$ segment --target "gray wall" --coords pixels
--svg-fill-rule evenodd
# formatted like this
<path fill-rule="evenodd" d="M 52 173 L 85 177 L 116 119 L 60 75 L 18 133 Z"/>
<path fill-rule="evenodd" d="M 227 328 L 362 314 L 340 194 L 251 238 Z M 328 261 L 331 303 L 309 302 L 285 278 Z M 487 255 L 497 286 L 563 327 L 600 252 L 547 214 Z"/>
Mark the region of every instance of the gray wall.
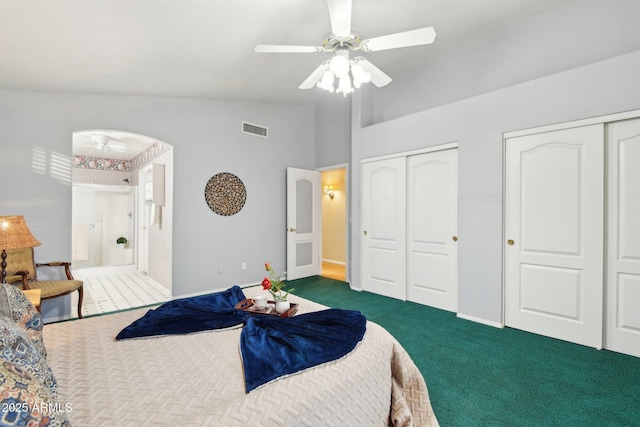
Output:
<path fill-rule="evenodd" d="M 500 323 L 502 319 L 502 261 L 503 133 L 511 131 L 636 109 L 640 108 L 640 51 L 535 80 L 386 122 L 355 130 L 352 142 L 352 177 L 360 177 L 360 159 L 401 152 L 456 141 L 459 145 L 459 213 L 458 218 L 459 314 L 491 323 Z M 352 287 L 361 288 L 360 216 L 360 179 L 354 178 L 352 182 L 352 260 L 353 266 Z M 360 103 L 354 98 L 354 123 L 361 123 L 360 111 L 371 111 L 366 108 L 358 109 Z"/>
<path fill-rule="evenodd" d="M 336 94 L 328 94 L 326 100 L 322 103 L 316 106 L 315 119 L 316 126 L 315 131 L 315 137 L 316 145 L 315 149 L 316 157 L 316 168 L 328 167 L 346 163 L 348 163 L 350 157 L 351 107 L 351 97 L 346 97 Z"/>
<path fill-rule="evenodd" d="M 460 313 L 492 322 L 501 321 L 502 291 L 502 132 L 640 108 L 640 28 L 635 22 L 640 6 L 636 0 L 577 0 L 504 30 L 481 37 L 473 43 L 440 56 L 437 61 L 409 70 L 383 89 L 364 88 L 350 100 L 335 95 L 317 107 L 246 104 L 200 100 L 14 92 L 0 91 L 0 167 L 4 184 L 0 192 L 0 214 L 24 214 L 34 233 L 44 244 L 36 250 L 40 261 L 70 257 L 71 195 L 68 170 L 51 167 L 58 158 L 64 165 L 71 154 L 71 133 L 76 130 L 97 128 L 118 129 L 152 136 L 174 146 L 175 183 L 173 287 L 176 297 L 259 280 L 265 259 L 282 269 L 285 261 L 285 166 L 311 169 L 339 164 L 349 160 L 351 230 L 350 250 L 352 287 L 360 288 L 360 161 L 364 158 L 456 141 L 460 143 L 459 244 Z M 247 186 L 248 203 L 239 214 L 225 219 L 211 212 L 203 201 L 204 185 L 213 174 L 223 171 L 237 174 Z M 267 141 L 239 133 L 241 119 L 269 127 L 271 137 Z M 239 270 L 243 261 L 248 263 L 248 270 Z M 44 171 L 39 158 L 44 155 Z"/>
<path fill-rule="evenodd" d="M 269 261 L 279 270 L 285 269 L 285 179 L 287 166 L 311 169 L 315 166 L 314 137 L 314 107 L 267 105 L 199 100 L 127 96 L 110 96 L 0 91 L 0 167 L 3 185 L 0 191 L 0 215 L 23 214 L 33 233 L 43 244 L 36 249 L 36 261 L 71 259 L 71 136 L 74 131 L 86 129 L 115 129 L 147 135 L 173 145 L 174 156 L 173 295 L 183 296 L 240 284 L 259 282 L 264 274 L 263 262 Z M 247 190 L 247 203 L 237 215 L 225 217 L 214 214 L 204 202 L 204 188 L 209 179 L 218 172 L 231 172 L 243 180 Z M 241 134 L 242 120 L 269 127 L 269 139 Z M 55 301 L 46 301 L 43 307 L 45 317 Z M 241 270 L 241 262 L 247 262 L 247 270 Z M 58 309 L 50 317 L 59 315 Z"/>
<path fill-rule="evenodd" d="M 404 72 L 393 76 L 394 80 L 390 85 L 374 92 L 374 122 L 382 122 L 442 105 L 596 62 L 640 49 L 640 38 L 638 20 L 640 13 L 640 0 L 574 0 L 523 22 L 519 22 L 498 31 L 481 34 L 473 42 L 442 54 L 435 59 L 425 60 L 417 66 L 407 67 Z M 411 55 L 411 50 L 405 50 L 406 55 Z"/>
<path fill-rule="evenodd" d="M 351 210 L 353 222 L 351 229 L 351 287 L 361 288 L 360 161 L 364 159 L 453 142 L 459 142 L 459 216 L 458 220 L 459 278 L 459 314 L 485 322 L 499 324 L 502 320 L 502 263 L 503 133 L 516 130 L 631 110 L 640 109 L 640 28 L 635 20 L 640 13 L 640 2 L 623 0 L 607 2 L 578 0 L 494 34 L 489 34 L 472 43 L 438 57 L 438 62 L 414 69 L 407 75 L 398 77 L 384 90 L 367 89 L 356 93 L 353 100 L 351 170 Z"/>

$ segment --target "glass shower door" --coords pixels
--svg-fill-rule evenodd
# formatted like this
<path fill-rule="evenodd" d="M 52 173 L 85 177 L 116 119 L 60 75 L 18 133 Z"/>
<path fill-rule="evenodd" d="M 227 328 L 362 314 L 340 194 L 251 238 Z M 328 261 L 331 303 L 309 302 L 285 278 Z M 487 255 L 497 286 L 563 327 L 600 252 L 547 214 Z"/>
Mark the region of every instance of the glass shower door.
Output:
<path fill-rule="evenodd" d="M 89 185 L 73 185 L 72 220 L 72 261 L 75 268 L 123 265 L 134 264 L 134 253 L 135 187 L 128 187 Z M 124 245 L 118 245 L 117 240 L 123 236 L 128 242 Z"/>

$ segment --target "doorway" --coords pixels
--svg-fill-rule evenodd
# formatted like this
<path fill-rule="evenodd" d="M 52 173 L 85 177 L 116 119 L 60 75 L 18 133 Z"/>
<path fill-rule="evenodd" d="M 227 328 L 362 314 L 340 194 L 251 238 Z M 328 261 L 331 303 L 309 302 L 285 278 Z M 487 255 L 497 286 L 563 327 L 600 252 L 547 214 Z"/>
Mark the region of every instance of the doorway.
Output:
<path fill-rule="evenodd" d="M 322 199 L 321 207 L 322 213 L 322 240 L 321 254 L 322 262 L 321 275 L 335 280 L 346 281 L 347 275 L 347 177 L 346 167 L 343 166 L 339 168 L 321 171 Z"/>
<path fill-rule="evenodd" d="M 72 239 L 73 269 L 74 278 L 85 281 L 85 296 L 82 310 L 86 315 L 99 314 L 158 303 L 171 299 L 172 262 L 173 150 L 171 145 L 147 136 L 122 131 L 96 129 L 73 132 L 72 211 L 73 235 Z M 162 186 L 155 186 L 156 192 L 162 196 L 162 201 L 156 197 L 146 198 L 145 193 L 151 179 L 141 178 L 139 171 L 163 172 L 153 175 L 156 183 L 162 180 Z M 117 244 L 126 239 L 124 246 Z M 99 236 L 100 243 L 93 242 Z"/>

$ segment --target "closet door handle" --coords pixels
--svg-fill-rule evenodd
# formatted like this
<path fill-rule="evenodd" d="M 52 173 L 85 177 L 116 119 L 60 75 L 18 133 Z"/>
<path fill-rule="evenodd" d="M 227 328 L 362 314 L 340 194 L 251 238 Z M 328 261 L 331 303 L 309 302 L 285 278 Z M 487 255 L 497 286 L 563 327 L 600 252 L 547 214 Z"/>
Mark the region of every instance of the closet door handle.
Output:
<path fill-rule="evenodd" d="M 297 231 L 296 228 L 292 228 L 294 227 L 288 229 L 289 232 L 293 232 Z"/>
<path fill-rule="evenodd" d="M 513 241 L 515 240 L 509 239 L 507 242 L 507 243 L 509 246 L 513 246 L 515 242 Z"/>
<path fill-rule="evenodd" d="M 452 239 L 455 243 L 456 242 L 458 241 L 458 237 L 457 236 L 453 236 Z"/>
<path fill-rule="evenodd" d="M 363 233 L 365 236 L 368 234 L 366 230 L 364 230 Z"/>

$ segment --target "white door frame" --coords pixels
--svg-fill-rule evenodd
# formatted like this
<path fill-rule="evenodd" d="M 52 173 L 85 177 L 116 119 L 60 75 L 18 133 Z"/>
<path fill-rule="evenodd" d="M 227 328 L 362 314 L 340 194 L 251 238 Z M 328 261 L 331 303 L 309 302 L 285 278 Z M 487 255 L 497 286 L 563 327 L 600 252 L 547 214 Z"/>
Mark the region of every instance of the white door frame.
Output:
<path fill-rule="evenodd" d="M 137 241 L 136 260 L 136 269 L 145 272 L 147 275 L 149 271 L 148 248 L 148 233 L 149 207 L 146 202 L 145 197 L 145 184 L 146 168 L 141 168 L 138 172 L 138 189 L 137 193 L 138 199 L 138 216 L 136 237 Z"/>

